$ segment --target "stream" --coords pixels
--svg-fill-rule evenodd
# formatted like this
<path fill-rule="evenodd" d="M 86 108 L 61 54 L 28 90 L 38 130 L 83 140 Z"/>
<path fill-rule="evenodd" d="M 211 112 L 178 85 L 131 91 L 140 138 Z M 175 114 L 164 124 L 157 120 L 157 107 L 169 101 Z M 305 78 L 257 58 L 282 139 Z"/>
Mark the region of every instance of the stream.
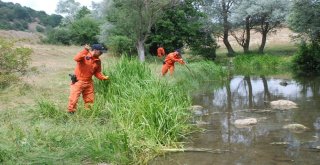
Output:
<path fill-rule="evenodd" d="M 233 76 L 225 86 L 212 90 L 194 94 L 193 99 L 193 104 L 202 106 L 203 109 L 195 112 L 193 123 L 204 129 L 203 132 L 194 133 L 184 147 L 203 149 L 207 149 L 211 152 L 188 151 L 182 152 L 170 152 L 155 159 L 148 164 L 155 165 L 211 165 L 215 164 L 220 165 L 278 165 L 297 164 L 316 165 L 320 164 L 320 79 L 306 79 L 302 80 L 286 79 L 269 76 L 258 76 L 254 77 L 246 76 Z M 270 102 L 277 100 L 289 100 L 297 104 L 297 108 L 285 110 L 275 109 L 271 109 Z M 235 119 L 256 118 L 257 124 L 239 128 L 234 125 Z M 307 129 L 301 132 L 295 132 L 282 128 L 288 124 L 303 124 Z"/>

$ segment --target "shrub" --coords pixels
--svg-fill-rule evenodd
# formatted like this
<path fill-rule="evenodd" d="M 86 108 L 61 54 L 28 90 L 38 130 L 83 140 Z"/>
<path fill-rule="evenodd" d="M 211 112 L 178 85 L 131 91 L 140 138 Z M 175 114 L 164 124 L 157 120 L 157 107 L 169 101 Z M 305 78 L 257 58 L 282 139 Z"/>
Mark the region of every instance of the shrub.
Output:
<path fill-rule="evenodd" d="M 42 27 L 37 25 L 36 27 L 36 31 L 41 33 L 45 31 L 46 30 Z"/>
<path fill-rule="evenodd" d="M 111 36 L 109 39 L 108 44 L 112 49 L 113 52 L 117 54 L 121 54 L 126 53 L 131 54 L 135 49 L 131 46 L 134 45 L 133 40 L 125 36 L 121 36 L 117 35 L 115 36 Z"/>
<path fill-rule="evenodd" d="M 73 40 L 73 43 L 77 44 L 81 44 L 90 43 L 90 44 L 97 43 L 98 41 L 97 36 L 99 33 L 99 23 L 95 20 L 91 18 L 85 17 L 74 21 L 70 26 L 69 29 L 71 33 L 71 36 Z"/>
<path fill-rule="evenodd" d="M 298 52 L 297 53 L 294 57 L 293 62 L 293 70 L 294 70 L 296 74 L 301 75 L 308 75 L 306 76 L 315 75 L 319 73 L 320 73 L 320 45 L 318 44 L 311 44 L 309 45 L 305 43 L 303 43 L 300 47 Z"/>
<path fill-rule="evenodd" d="M 26 71 L 28 67 L 29 63 L 31 59 L 30 57 L 32 50 L 28 48 L 24 48 L 18 47 L 19 48 L 14 48 L 14 44 L 13 42 L 9 42 L 5 40 L 0 38 L 0 88 L 2 88 L 8 85 L 14 81 L 18 79 L 14 76 L 16 76 L 20 74 L 24 74 Z"/>
<path fill-rule="evenodd" d="M 57 44 L 70 45 L 71 43 L 71 33 L 69 29 L 63 28 L 58 28 L 50 30 L 49 30 L 47 34 L 47 38 L 44 42 L 52 44 Z"/>
<path fill-rule="evenodd" d="M 234 69 L 235 73 L 248 75 L 255 74 L 262 75 L 260 74 L 266 75 L 278 73 L 287 70 L 288 63 L 285 59 L 285 57 L 269 55 L 262 55 L 264 56 L 253 54 L 249 54 L 251 55 L 240 55 L 235 57 L 233 61 Z"/>

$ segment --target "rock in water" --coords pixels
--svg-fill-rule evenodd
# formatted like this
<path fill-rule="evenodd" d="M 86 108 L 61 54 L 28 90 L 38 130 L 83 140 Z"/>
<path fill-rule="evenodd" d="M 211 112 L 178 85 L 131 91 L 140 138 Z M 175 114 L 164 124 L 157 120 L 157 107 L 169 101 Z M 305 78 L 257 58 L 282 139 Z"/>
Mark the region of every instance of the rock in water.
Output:
<path fill-rule="evenodd" d="M 314 127 L 316 130 L 320 130 L 320 117 L 317 117 L 316 121 L 313 123 Z"/>
<path fill-rule="evenodd" d="M 283 86 L 287 86 L 289 84 L 285 81 L 281 81 L 279 84 Z"/>
<path fill-rule="evenodd" d="M 201 105 L 194 105 L 190 107 L 191 112 L 195 115 L 197 116 L 201 116 L 208 115 L 208 110 L 203 108 Z"/>
<path fill-rule="evenodd" d="M 251 125 L 257 124 L 257 119 L 255 118 L 248 118 L 244 119 L 239 119 L 235 120 L 234 125 L 238 128 L 245 127 Z"/>
<path fill-rule="evenodd" d="M 301 124 L 289 124 L 284 126 L 283 125 L 283 129 L 286 129 L 290 131 L 290 132 L 297 133 L 301 133 L 307 130 L 308 129 L 310 129 Z"/>
<path fill-rule="evenodd" d="M 272 101 L 271 100 L 270 105 L 272 109 L 287 110 L 290 109 L 297 108 L 297 104 L 291 101 L 287 100 L 278 100 L 276 101 Z"/>
<path fill-rule="evenodd" d="M 203 107 L 200 105 L 194 105 L 189 108 L 193 111 L 199 111 L 203 110 Z"/>

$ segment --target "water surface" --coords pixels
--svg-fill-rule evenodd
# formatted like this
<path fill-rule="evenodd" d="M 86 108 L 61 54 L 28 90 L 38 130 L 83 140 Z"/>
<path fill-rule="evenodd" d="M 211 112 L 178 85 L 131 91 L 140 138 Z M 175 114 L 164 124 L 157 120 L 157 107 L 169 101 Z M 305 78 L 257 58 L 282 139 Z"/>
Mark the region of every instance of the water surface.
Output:
<path fill-rule="evenodd" d="M 261 76 L 259 77 L 237 76 L 232 78 L 224 87 L 202 93 L 196 94 L 193 101 L 195 105 L 200 105 L 204 107 L 203 111 L 196 112 L 193 122 L 206 130 L 201 133 L 195 133 L 186 147 L 211 149 L 214 152 L 189 152 L 169 153 L 154 160 L 149 164 L 156 165 L 193 165 L 197 164 L 204 165 L 220 164 L 235 165 L 261 164 L 272 165 L 301 164 L 316 165 L 320 164 L 320 150 L 314 148 L 320 145 L 320 131 L 315 128 L 316 121 L 320 116 L 320 83 L 319 79 L 307 80 L 300 81 Z M 298 108 L 287 110 L 271 110 L 269 102 L 282 99 L 292 101 L 298 104 Z M 258 119 L 258 124 L 248 127 L 238 128 L 233 124 L 235 120 L 251 117 Z M 296 133 L 283 129 L 284 125 L 295 123 L 302 124 L 310 129 L 300 133 Z"/>

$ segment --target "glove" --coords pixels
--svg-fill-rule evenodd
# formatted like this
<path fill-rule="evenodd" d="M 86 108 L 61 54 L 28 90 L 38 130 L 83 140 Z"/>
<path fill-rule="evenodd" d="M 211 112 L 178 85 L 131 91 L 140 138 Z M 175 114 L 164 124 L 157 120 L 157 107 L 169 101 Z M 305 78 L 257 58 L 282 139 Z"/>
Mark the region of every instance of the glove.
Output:
<path fill-rule="evenodd" d="M 88 44 L 85 44 L 84 49 L 88 50 L 88 52 L 91 48 L 92 47 Z"/>
<path fill-rule="evenodd" d="M 110 80 L 109 76 L 104 76 L 104 80 Z"/>

